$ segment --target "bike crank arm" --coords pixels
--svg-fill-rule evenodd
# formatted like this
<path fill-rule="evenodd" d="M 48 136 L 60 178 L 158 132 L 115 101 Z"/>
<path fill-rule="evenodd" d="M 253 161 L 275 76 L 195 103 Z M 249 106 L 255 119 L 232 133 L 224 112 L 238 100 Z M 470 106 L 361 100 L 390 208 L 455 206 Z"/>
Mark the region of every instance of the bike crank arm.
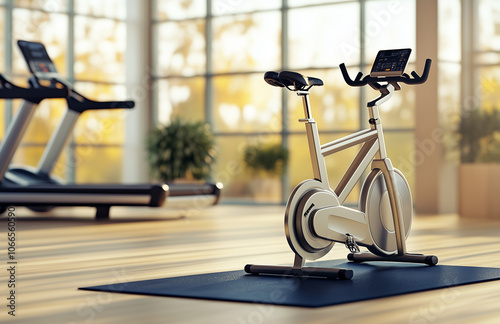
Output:
<path fill-rule="evenodd" d="M 353 240 L 358 244 L 365 246 L 373 245 L 373 241 L 369 233 L 366 217 L 364 213 L 354 209 L 342 206 L 335 206 L 333 207 L 327 207 L 314 211 L 311 216 L 312 220 L 313 230 L 317 236 L 326 239 L 341 243 L 345 243 L 346 241 Z"/>

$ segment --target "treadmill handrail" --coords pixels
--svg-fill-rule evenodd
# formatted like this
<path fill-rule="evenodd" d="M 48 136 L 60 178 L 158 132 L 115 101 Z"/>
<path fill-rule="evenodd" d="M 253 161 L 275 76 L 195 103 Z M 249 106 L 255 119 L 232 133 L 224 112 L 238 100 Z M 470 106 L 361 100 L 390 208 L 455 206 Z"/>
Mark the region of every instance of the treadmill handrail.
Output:
<path fill-rule="evenodd" d="M 0 99 L 23 99 L 30 102 L 38 104 L 44 99 L 55 98 L 68 98 L 70 92 L 69 88 L 58 82 L 54 82 L 54 86 L 48 87 L 40 85 L 36 87 L 24 88 L 16 85 L 11 82 L 2 74 L 0 74 Z"/>
<path fill-rule="evenodd" d="M 84 96 L 72 89 L 71 96 L 67 97 L 68 108 L 71 110 L 76 111 L 81 113 L 87 110 L 108 109 L 130 109 L 135 106 L 135 102 L 130 100 L 124 101 L 98 101 L 92 100 Z"/>
<path fill-rule="evenodd" d="M 50 90 L 61 85 L 69 90 L 69 96 L 66 97 L 68 108 L 70 110 L 82 113 L 87 110 L 110 109 L 130 109 L 135 106 L 135 102 L 131 100 L 121 101 L 97 101 L 90 99 L 73 89 L 73 87 L 66 81 L 60 78 L 52 78 L 50 81 Z M 30 78 L 30 83 L 33 83 L 35 88 L 39 88 L 40 87 L 45 88 L 42 83 L 44 80 L 35 75 Z"/>

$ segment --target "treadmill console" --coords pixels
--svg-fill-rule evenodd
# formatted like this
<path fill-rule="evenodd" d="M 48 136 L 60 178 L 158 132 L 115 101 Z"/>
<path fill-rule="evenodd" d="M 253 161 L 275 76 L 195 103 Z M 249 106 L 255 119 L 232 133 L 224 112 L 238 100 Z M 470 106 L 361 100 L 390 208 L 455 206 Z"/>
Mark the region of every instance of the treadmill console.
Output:
<path fill-rule="evenodd" d="M 25 41 L 19 40 L 17 43 L 23 55 L 32 74 L 41 79 L 48 79 L 60 77 L 54 64 L 50 58 L 46 50 L 44 45 L 41 43 Z"/>
<path fill-rule="evenodd" d="M 408 61 L 412 49 L 406 48 L 408 49 L 383 50 L 378 52 L 371 71 L 369 75 L 372 77 L 401 76 L 403 73 Z"/>

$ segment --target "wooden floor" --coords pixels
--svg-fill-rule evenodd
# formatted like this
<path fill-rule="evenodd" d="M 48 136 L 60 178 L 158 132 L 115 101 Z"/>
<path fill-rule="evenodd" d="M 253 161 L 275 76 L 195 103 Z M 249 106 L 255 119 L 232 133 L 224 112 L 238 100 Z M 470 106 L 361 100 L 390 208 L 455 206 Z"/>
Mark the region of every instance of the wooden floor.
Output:
<path fill-rule="evenodd" d="M 0 275 L 0 294 L 2 298 L 0 316 L 1 323 L 208 323 L 302 323 L 500 323 L 500 281 L 484 283 L 315 309 L 239 303 L 78 291 L 78 287 L 241 269 L 247 263 L 291 264 L 293 257 L 283 233 L 283 206 L 254 207 L 221 205 L 213 208 L 186 212 L 184 216 L 158 209 L 114 208 L 111 221 L 95 223 L 92 216 L 94 210 L 85 208 L 57 210 L 49 216 L 37 216 L 23 208 L 17 208 L 16 318 L 8 317 L 5 305 L 7 292 L 7 273 L 4 269 Z M 416 216 L 408 243 L 408 251 L 437 254 L 441 264 L 500 267 L 500 221 L 474 221 L 461 219 L 455 215 Z M 7 222 L 5 216 L 0 221 L 2 270 L 7 266 Z M 324 259 L 343 259 L 346 254 L 346 248 L 338 244 Z"/>

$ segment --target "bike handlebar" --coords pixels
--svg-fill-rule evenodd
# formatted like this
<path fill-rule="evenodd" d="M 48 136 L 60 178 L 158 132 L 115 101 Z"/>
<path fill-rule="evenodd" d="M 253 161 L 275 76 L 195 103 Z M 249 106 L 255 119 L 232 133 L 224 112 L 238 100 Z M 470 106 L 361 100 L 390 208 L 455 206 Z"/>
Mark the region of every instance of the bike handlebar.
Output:
<path fill-rule="evenodd" d="M 383 82 L 394 83 L 401 82 L 407 84 L 420 84 L 425 83 L 429 75 L 432 59 L 426 59 L 424 70 L 421 77 L 414 71 L 411 72 L 412 77 L 405 73 L 401 76 L 374 77 L 367 75 L 363 78 L 363 74 L 360 72 L 357 74 L 354 80 L 351 79 L 347 71 L 346 67 L 344 63 L 340 64 L 340 68 L 344 79 L 348 85 L 353 86 L 363 86 L 369 84 L 373 86 L 375 84 L 380 86 L 379 82 Z"/>

